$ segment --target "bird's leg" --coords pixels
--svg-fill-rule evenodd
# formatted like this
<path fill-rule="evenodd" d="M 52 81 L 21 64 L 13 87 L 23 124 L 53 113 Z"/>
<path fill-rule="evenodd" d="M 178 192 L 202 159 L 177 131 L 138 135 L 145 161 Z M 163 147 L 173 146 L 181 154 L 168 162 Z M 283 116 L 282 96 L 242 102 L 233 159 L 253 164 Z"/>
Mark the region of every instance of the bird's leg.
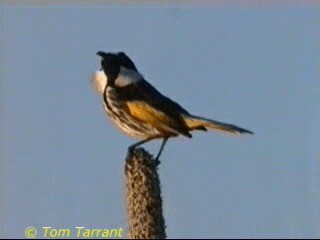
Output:
<path fill-rule="evenodd" d="M 134 144 L 132 144 L 132 145 L 128 147 L 128 151 L 131 152 L 137 147 L 156 138 L 158 137 L 150 137 L 148 138 L 147 138 Z"/>
<path fill-rule="evenodd" d="M 155 159 L 155 161 L 159 162 L 159 160 L 158 160 L 163 150 L 165 145 L 168 140 L 168 137 L 165 137 L 165 139 L 164 137 L 159 151 Z"/>

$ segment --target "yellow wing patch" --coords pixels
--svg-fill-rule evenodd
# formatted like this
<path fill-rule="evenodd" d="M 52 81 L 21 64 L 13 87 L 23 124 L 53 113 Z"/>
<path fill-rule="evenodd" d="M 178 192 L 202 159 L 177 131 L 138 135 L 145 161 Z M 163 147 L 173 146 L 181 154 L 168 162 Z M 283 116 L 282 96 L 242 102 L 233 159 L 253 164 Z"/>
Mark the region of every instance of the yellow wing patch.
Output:
<path fill-rule="evenodd" d="M 167 132 L 175 133 L 179 134 L 179 131 L 173 128 L 172 123 L 173 122 L 171 118 L 164 113 L 154 108 L 148 104 L 140 101 L 135 101 L 131 102 L 127 102 L 127 106 L 128 110 L 132 116 L 142 121 L 150 124 L 156 128 Z"/>
<path fill-rule="evenodd" d="M 168 116 L 167 116 L 163 113 L 159 111 L 158 111 L 149 105 L 145 103 L 139 101 L 135 101 L 133 102 L 129 102 L 128 101 L 127 106 L 131 115 L 140 120 L 149 123 L 153 125 L 156 125 L 158 121 L 160 121 L 164 123 L 169 123 L 170 120 Z"/>

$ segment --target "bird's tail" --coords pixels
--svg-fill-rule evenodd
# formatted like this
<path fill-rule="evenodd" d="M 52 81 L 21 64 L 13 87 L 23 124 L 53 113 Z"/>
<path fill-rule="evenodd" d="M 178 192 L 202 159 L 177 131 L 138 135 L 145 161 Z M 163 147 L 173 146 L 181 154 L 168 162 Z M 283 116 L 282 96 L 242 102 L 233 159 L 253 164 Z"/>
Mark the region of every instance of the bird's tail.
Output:
<path fill-rule="evenodd" d="M 203 130 L 210 129 L 216 131 L 218 131 L 224 133 L 228 133 L 233 135 L 248 134 L 252 134 L 254 133 L 250 131 L 232 124 L 224 123 L 213 120 L 207 119 L 205 118 L 192 115 L 188 115 L 183 117 L 186 124 L 190 129 L 191 130 L 196 130 L 194 129 Z"/>

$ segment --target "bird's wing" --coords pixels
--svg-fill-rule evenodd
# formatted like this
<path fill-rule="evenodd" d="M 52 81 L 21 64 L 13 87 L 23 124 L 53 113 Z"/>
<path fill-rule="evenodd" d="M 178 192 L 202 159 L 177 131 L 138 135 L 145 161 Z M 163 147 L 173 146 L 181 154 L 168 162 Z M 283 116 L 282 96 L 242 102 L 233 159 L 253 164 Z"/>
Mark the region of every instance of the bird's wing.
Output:
<path fill-rule="evenodd" d="M 151 103 L 155 107 L 160 109 L 158 110 L 161 110 L 170 114 L 175 114 L 179 113 L 179 116 L 181 113 L 188 114 L 188 112 L 178 104 L 162 94 L 149 83 L 146 80 L 142 79 L 142 80 L 138 82 L 137 86 L 139 89 L 141 94 L 143 94 L 145 98 L 147 98 Z"/>
<path fill-rule="evenodd" d="M 140 120 L 152 124 L 156 128 L 173 133 L 177 134 L 181 134 L 191 138 L 188 128 L 182 119 L 181 114 L 187 114 L 189 113 L 178 104 L 163 95 L 157 90 L 149 83 L 143 79 L 139 81 L 117 89 L 117 92 L 120 99 L 125 104 L 128 111 L 131 115 Z"/>

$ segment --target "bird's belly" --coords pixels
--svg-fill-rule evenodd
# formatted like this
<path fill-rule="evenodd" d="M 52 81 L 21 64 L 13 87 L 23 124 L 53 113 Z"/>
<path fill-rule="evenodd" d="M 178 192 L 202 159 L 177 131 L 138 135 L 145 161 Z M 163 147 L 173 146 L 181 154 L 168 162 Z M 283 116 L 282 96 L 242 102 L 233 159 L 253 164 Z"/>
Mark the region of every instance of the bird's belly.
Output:
<path fill-rule="evenodd" d="M 152 125 L 139 120 L 133 117 L 123 109 L 117 100 L 116 97 L 111 90 L 107 92 L 107 97 L 108 101 L 106 104 L 104 101 L 104 108 L 108 115 L 112 121 L 121 131 L 130 136 L 136 138 L 140 139 L 144 139 L 149 137 L 162 135 L 155 127 L 152 126 Z"/>
<path fill-rule="evenodd" d="M 112 112 L 111 114 L 107 111 L 107 107 L 104 108 L 107 112 L 109 117 L 114 124 L 124 133 L 132 137 L 140 139 L 144 139 L 151 136 L 156 136 L 160 134 L 159 131 L 149 124 L 146 124 L 142 122 L 137 122 L 136 120 L 129 117 L 125 115 L 120 116 L 114 115 Z"/>

